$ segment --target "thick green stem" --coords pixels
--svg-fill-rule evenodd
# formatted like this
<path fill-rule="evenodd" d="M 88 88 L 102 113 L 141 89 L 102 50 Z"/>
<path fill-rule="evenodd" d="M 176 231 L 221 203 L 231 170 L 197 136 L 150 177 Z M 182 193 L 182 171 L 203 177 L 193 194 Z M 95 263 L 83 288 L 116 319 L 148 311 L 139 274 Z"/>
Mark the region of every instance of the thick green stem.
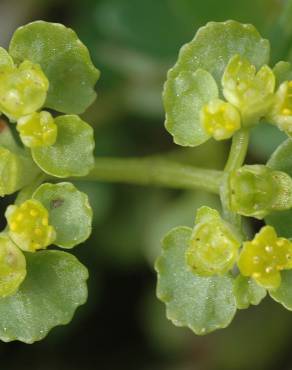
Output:
<path fill-rule="evenodd" d="M 221 185 L 220 190 L 220 195 L 224 214 L 225 218 L 240 228 L 241 223 L 241 219 L 239 215 L 231 211 L 229 204 L 229 198 L 228 179 L 230 172 L 239 168 L 243 165 L 247 152 L 249 142 L 249 138 L 250 134 L 248 129 L 242 129 L 236 133 L 233 137 L 228 159 L 226 165 L 224 169 L 224 174 Z"/>
<path fill-rule="evenodd" d="M 116 182 L 141 185 L 162 186 L 171 188 L 186 189 L 201 189 L 209 192 L 218 194 L 223 172 L 221 171 L 203 169 L 171 161 L 158 157 L 136 158 L 113 158 L 101 157 L 96 159 L 94 169 L 85 178 L 81 178 L 80 180 Z"/>

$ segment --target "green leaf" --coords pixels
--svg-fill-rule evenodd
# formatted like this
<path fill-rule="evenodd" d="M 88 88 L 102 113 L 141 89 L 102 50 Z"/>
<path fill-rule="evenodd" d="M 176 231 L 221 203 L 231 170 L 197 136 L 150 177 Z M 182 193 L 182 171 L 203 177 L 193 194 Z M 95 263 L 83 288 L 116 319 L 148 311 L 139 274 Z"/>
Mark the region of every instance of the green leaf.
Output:
<path fill-rule="evenodd" d="M 277 86 L 278 86 L 283 82 L 288 80 L 292 80 L 292 70 L 291 63 L 282 61 L 280 61 L 274 66 L 273 71 L 276 77 Z"/>
<path fill-rule="evenodd" d="M 77 190 L 73 184 L 64 182 L 65 183 L 52 184 L 46 183 L 41 185 L 35 192 L 32 197 L 42 203 L 49 213 L 49 221 L 56 231 L 57 236 L 54 242 L 55 245 L 65 248 L 71 248 L 87 239 L 91 232 L 92 210 L 89 204 L 87 195 Z"/>
<path fill-rule="evenodd" d="M 57 139 L 54 145 L 47 147 L 37 147 L 32 149 L 32 155 L 34 160 L 43 171 L 51 175 L 62 178 L 72 176 L 83 176 L 87 175 L 94 165 L 94 155 L 93 157 L 94 142 L 93 131 L 92 127 L 75 115 L 67 115 L 63 116 L 59 116 L 54 120 L 58 128 L 58 132 Z"/>
<path fill-rule="evenodd" d="M 291 310 L 292 310 L 292 272 L 291 270 L 287 270 L 281 272 L 282 281 L 280 286 L 277 290 L 269 292 L 270 296 L 276 301 L 283 305 L 286 309 Z"/>
<path fill-rule="evenodd" d="M 270 168 L 288 173 L 292 177 L 292 139 L 288 139 L 280 145 L 272 155 L 267 163 Z M 265 219 L 266 223 L 274 227 L 278 235 L 287 238 L 292 238 L 292 209 L 287 210 L 279 212 L 275 212 L 269 215 Z"/>
<path fill-rule="evenodd" d="M 27 267 L 27 277 L 16 294 L 6 298 L 0 299 L 0 339 L 6 342 L 17 340 L 27 343 L 31 343 L 43 339 L 52 328 L 59 325 L 64 325 L 70 322 L 77 307 L 85 303 L 87 298 L 87 293 L 86 280 L 88 276 L 87 270 L 74 256 L 64 252 L 48 250 L 35 253 L 26 253 Z"/>
<path fill-rule="evenodd" d="M 292 141 L 291 139 L 287 139 L 279 146 L 278 147 L 271 156 L 267 163 L 267 166 L 273 169 L 285 172 L 289 174 L 292 178 Z"/>
<path fill-rule="evenodd" d="M 251 304 L 254 305 L 258 305 L 266 295 L 266 290 L 262 287 L 257 284 L 253 279 L 239 275 L 238 275 L 234 281 L 234 285 L 233 292 L 235 296 L 237 308 L 242 309 L 248 308 Z"/>
<path fill-rule="evenodd" d="M 163 241 L 163 250 L 162 254 L 158 259 L 155 266 L 158 273 L 158 279 L 157 294 L 160 300 L 166 303 L 167 311 L 167 316 L 176 326 L 187 326 L 197 334 L 201 335 L 229 325 L 235 315 L 236 309 L 235 298 L 233 294 L 233 279 L 230 275 L 207 277 L 200 277 L 192 273 L 188 268 L 185 261 L 185 253 L 192 233 L 192 229 L 187 227 L 179 227 L 170 231 Z"/>
<path fill-rule="evenodd" d="M 215 81 L 211 75 L 206 71 L 199 69 L 195 72 L 187 71 L 182 72 L 173 79 L 169 79 L 165 85 L 163 96 L 166 115 L 165 127 L 173 135 L 175 143 L 184 146 L 197 146 L 209 139 L 210 135 L 203 130 L 200 121 L 200 111 L 202 106 L 214 98 L 218 97 L 218 89 Z"/>
<path fill-rule="evenodd" d="M 9 51 L 16 63 L 20 63 L 24 60 L 28 60 L 40 64 L 44 72 L 49 80 L 50 86 L 45 106 L 64 113 L 70 113 L 79 114 L 85 111 L 90 104 L 95 100 L 96 96 L 94 90 L 94 86 L 99 77 L 100 73 L 92 63 L 88 50 L 78 38 L 74 31 L 60 24 L 41 21 L 35 21 L 17 29 L 13 36 L 10 44 Z"/>
<path fill-rule="evenodd" d="M 180 72 L 193 72 L 200 68 L 204 69 L 211 73 L 219 85 L 221 82 L 221 78 L 225 68 L 231 57 L 238 54 L 247 59 L 258 68 L 269 61 L 270 48 L 269 41 L 262 38 L 254 26 L 247 24 L 243 24 L 230 20 L 225 22 L 210 22 L 205 26 L 199 29 L 194 38 L 190 43 L 184 45 L 180 52 L 178 60 L 174 67 L 169 72 L 168 79 L 175 78 Z"/>

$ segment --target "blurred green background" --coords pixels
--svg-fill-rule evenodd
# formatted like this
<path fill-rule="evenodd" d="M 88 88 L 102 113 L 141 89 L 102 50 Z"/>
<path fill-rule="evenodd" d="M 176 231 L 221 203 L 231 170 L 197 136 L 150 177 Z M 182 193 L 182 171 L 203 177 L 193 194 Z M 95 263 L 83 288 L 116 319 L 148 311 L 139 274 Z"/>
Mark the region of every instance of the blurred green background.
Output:
<path fill-rule="evenodd" d="M 159 253 L 161 237 L 173 226 L 193 224 L 196 207 L 204 204 L 218 207 L 218 199 L 201 192 L 192 192 L 114 184 L 78 182 L 77 186 L 88 193 L 95 213 L 93 234 L 88 242 L 76 248 L 75 253 L 90 270 L 89 302 L 79 309 L 70 325 L 54 329 L 43 342 L 30 345 L 18 343 L 0 344 L 0 370 L 68 370 L 116 370 L 287 370 L 292 369 L 291 341 L 292 337 L 292 314 L 267 298 L 260 306 L 239 312 L 230 327 L 204 337 L 197 337 L 187 330 L 174 327 L 165 317 L 164 305 L 155 298 L 156 278 L 153 269 L 153 261 Z M 191 39 L 198 28 L 211 20 L 217 21 L 231 19 L 254 24 L 264 36 L 270 38 L 273 49 L 272 62 L 292 57 L 292 4 L 279 0 L 70 0 L 0 0 L 0 44 L 6 47 L 15 28 L 30 21 L 40 19 L 62 23 L 73 28 L 90 50 L 93 60 L 102 73 L 101 78 L 97 85 L 98 99 L 83 117 L 96 129 L 96 156 L 141 156 L 160 152 L 168 153 L 174 160 L 214 168 L 223 168 L 229 144 L 210 142 L 197 149 L 181 149 L 175 146 L 163 126 L 164 117 L 161 100 L 161 91 L 167 70 L 176 60 L 179 47 Z M 248 163 L 264 163 L 284 137 L 279 131 L 263 124 L 253 130 L 251 146 L 248 156 Z"/>

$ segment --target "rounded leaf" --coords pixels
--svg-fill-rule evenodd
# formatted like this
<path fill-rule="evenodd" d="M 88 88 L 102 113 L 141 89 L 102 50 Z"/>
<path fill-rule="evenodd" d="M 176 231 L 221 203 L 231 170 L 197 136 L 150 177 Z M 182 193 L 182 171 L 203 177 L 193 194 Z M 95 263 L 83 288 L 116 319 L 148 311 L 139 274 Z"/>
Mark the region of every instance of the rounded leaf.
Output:
<path fill-rule="evenodd" d="M 93 130 L 92 127 L 75 115 L 67 115 L 63 116 L 60 116 L 55 119 L 55 123 L 57 126 L 58 133 L 56 142 L 52 145 L 47 147 L 38 147 L 32 148 L 32 155 L 35 162 L 44 172 L 57 177 L 83 176 L 87 175 L 94 165 L 94 158 L 93 154 L 94 144 Z"/>
<path fill-rule="evenodd" d="M 189 270 L 185 261 L 185 253 L 191 237 L 192 229 L 187 227 L 179 227 L 172 230 L 165 238 L 163 242 L 163 251 L 156 263 L 156 270 L 158 274 L 157 296 L 166 303 L 167 311 L 167 316 L 176 326 L 187 326 L 197 334 L 202 335 L 220 328 L 227 327 L 235 315 L 236 309 L 235 298 L 233 294 L 233 278 L 228 275 L 223 276 L 201 277 L 196 275 Z"/>
<path fill-rule="evenodd" d="M 254 26 L 247 24 L 243 24 L 230 20 L 225 22 L 210 22 L 205 26 L 199 29 L 192 41 L 182 47 L 177 63 L 169 72 L 168 79 L 172 79 L 182 72 L 193 72 L 200 68 L 205 69 L 213 75 L 218 84 L 220 84 L 222 75 L 231 57 L 237 54 L 249 60 L 258 69 L 263 65 L 268 63 L 269 59 L 270 49 L 269 41 L 262 38 Z"/>
<path fill-rule="evenodd" d="M 60 24 L 41 21 L 35 21 L 17 29 L 13 36 L 10 44 L 9 51 L 17 64 L 26 59 L 36 63 L 40 64 L 49 81 L 50 85 L 48 94 L 45 106 L 64 113 L 70 113 L 79 114 L 85 111 L 89 105 L 93 102 L 96 97 L 94 90 L 94 86 L 99 77 L 100 73 L 93 65 L 88 51 L 84 45 L 78 38 L 74 31 Z"/>
<path fill-rule="evenodd" d="M 200 113 L 203 106 L 211 100 L 218 97 L 218 89 L 216 83 L 211 74 L 204 70 L 200 69 L 194 72 L 190 71 L 184 71 L 180 73 L 174 78 L 169 78 L 164 87 L 163 97 L 166 116 L 165 127 L 173 135 L 175 143 L 184 146 L 196 146 L 201 144 L 207 140 L 210 136 L 203 128 L 200 121 Z"/>
<path fill-rule="evenodd" d="M 273 71 L 276 77 L 276 79 L 277 87 L 283 83 L 284 82 L 290 80 L 292 80 L 292 67 L 290 62 L 280 61 L 274 66 Z"/>
<path fill-rule="evenodd" d="M 284 271 L 280 274 L 282 279 L 281 284 L 277 290 L 270 291 L 269 293 L 272 298 L 276 301 L 282 304 L 286 309 L 291 310 L 292 310 L 292 271 L 290 270 L 286 270 L 288 271 Z"/>
<path fill-rule="evenodd" d="M 56 240 L 53 242 L 58 246 L 65 248 L 71 248 L 87 239 L 91 233 L 92 211 L 86 194 L 77 190 L 73 184 L 63 182 L 65 183 L 51 184 L 47 183 L 43 184 L 37 189 L 32 197 L 42 203 L 44 207 L 48 210 L 50 223 L 56 231 Z"/>
<path fill-rule="evenodd" d="M 0 339 L 6 342 L 17 340 L 27 343 L 31 343 L 43 339 L 52 328 L 59 325 L 64 325 L 70 322 L 77 307 L 85 303 L 87 296 L 87 290 L 86 281 L 88 277 L 87 269 L 72 255 L 61 251 L 43 251 L 33 254 L 26 254 L 27 268 L 27 277 L 15 295 L 0 299 Z"/>

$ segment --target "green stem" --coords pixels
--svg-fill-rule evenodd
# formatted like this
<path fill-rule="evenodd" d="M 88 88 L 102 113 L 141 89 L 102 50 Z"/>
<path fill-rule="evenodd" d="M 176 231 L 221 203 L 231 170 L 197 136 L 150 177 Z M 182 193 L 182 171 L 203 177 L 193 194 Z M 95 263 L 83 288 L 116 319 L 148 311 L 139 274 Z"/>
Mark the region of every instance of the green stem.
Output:
<path fill-rule="evenodd" d="M 229 194 L 228 179 L 230 172 L 235 170 L 239 168 L 243 165 L 247 152 L 250 134 L 248 129 L 241 129 L 233 136 L 230 150 L 228 158 L 226 165 L 224 169 L 224 174 L 221 185 L 220 190 L 220 194 L 224 216 L 229 221 L 240 228 L 241 224 L 241 217 L 235 213 L 231 211 L 229 204 Z"/>
<path fill-rule="evenodd" d="M 219 194 L 219 190 L 222 177 L 222 171 L 203 169 L 171 161 L 157 157 L 135 158 L 113 158 L 101 157 L 96 159 L 94 169 L 84 178 L 80 178 L 80 180 L 115 182 L 140 185 L 163 186 L 171 188 L 186 189 L 201 189 L 213 193 Z"/>
<path fill-rule="evenodd" d="M 249 130 L 246 129 L 242 129 L 235 133 L 232 139 L 232 142 L 228 159 L 226 165 L 224 169 L 224 172 L 229 172 L 237 169 L 237 168 L 241 167 L 244 162 L 247 152 L 249 141 Z"/>

